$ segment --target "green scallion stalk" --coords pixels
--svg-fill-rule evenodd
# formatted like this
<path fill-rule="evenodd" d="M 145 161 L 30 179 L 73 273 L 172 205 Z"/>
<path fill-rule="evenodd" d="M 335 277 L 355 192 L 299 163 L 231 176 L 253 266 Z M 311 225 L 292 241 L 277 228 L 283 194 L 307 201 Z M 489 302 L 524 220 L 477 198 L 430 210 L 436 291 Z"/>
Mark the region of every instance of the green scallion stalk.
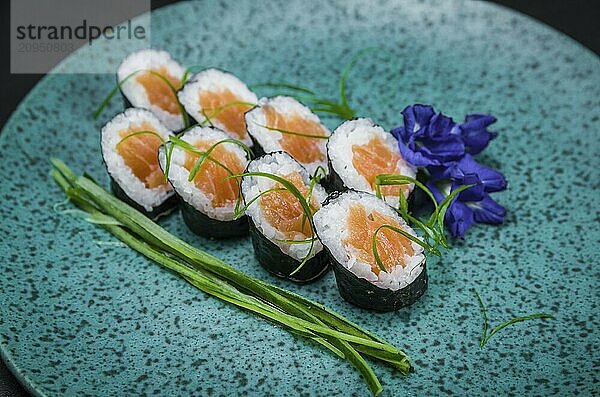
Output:
<path fill-rule="evenodd" d="M 114 228 L 127 229 L 129 233 L 159 253 L 167 253 L 167 258 L 184 260 L 187 268 L 203 272 L 212 280 L 219 283 L 221 289 L 211 290 L 230 300 L 240 298 L 234 290 L 228 289 L 224 294 L 221 283 L 229 283 L 238 291 L 247 291 L 255 295 L 259 300 L 267 303 L 267 307 L 257 304 L 255 300 L 243 301 L 245 308 L 263 316 L 274 315 L 272 305 L 286 313 L 281 316 L 276 312 L 277 318 L 272 320 L 288 329 L 293 328 L 301 333 L 307 330 L 316 336 L 311 338 L 338 355 L 343 354 L 363 374 L 373 394 L 377 395 L 382 387 L 370 368 L 361 357 L 361 353 L 396 367 L 403 373 L 408 373 L 411 369 L 409 358 L 402 352 L 342 317 L 317 303 L 295 294 L 246 275 L 229 266 L 217 258 L 193 247 L 167 232 L 137 211 L 118 200 L 87 178 L 75 176 L 64 164 L 57 160 L 53 160 L 54 168 L 52 175 L 73 202 L 85 211 L 100 211 L 104 216 L 113 218 L 120 226 L 108 223 L 100 225 L 108 229 Z"/>

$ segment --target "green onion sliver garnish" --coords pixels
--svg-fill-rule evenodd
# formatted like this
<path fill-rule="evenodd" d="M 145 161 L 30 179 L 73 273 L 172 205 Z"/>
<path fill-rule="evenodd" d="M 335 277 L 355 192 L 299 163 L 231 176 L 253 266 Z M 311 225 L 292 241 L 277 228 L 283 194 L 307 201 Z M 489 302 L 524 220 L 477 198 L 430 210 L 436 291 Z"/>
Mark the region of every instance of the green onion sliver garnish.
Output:
<path fill-rule="evenodd" d="M 285 134 L 303 137 L 308 138 L 318 139 L 322 139 L 326 140 L 330 138 L 328 136 L 318 135 L 314 135 L 293 131 L 287 130 L 255 123 L 257 125 L 268 130 L 280 132 L 280 133 Z"/>
<path fill-rule="evenodd" d="M 155 137 L 159 139 L 162 145 L 166 144 L 165 143 L 165 142 L 161 135 L 160 135 L 154 131 L 148 130 L 139 130 L 141 131 L 136 131 L 123 137 L 116 145 L 116 147 L 118 147 L 126 141 L 131 138 L 141 135 L 150 135 Z"/>
<path fill-rule="evenodd" d="M 165 182 L 167 182 L 169 173 L 172 155 L 175 145 L 166 143 L 162 146 L 166 148 L 166 163 L 164 175 Z M 175 138 L 179 138 L 181 136 L 186 132 L 195 127 L 199 126 L 199 124 L 195 124 L 187 127 L 175 135 Z M 170 141 L 167 143 L 171 143 Z"/>
<path fill-rule="evenodd" d="M 383 199 L 380 186 L 391 185 L 398 185 L 413 184 L 424 192 L 429 197 L 435 208 L 429 219 L 425 222 L 419 220 L 409 214 L 408 209 L 408 204 L 404 197 L 398 199 L 400 200 L 398 211 L 402 217 L 411 222 L 426 235 L 426 239 L 432 239 L 436 242 L 435 246 L 431 245 L 429 251 L 435 255 L 439 255 L 439 250 L 435 247 L 439 245 L 445 248 L 449 248 L 444 231 L 444 221 L 445 215 L 454 198 L 461 192 L 473 186 L 474 185 L 463 185 L 453 191 L 443 200 L 438 204 L 432 192 L 422 183 L 414 178 L 397 174 L 381 174 L 376 176 L 375 183 L 375 193 L 377 197 Z M 401 191 L 399 196 L 403 196 Z"/>
<path fill-rule="evenodd" d="M 285 89 L 293 91 L 302 92 L 311 95 L 315 96 L 315 93 L 309 89 L 296 85 L 284 82 L 280 83 L 275 83 L 268 82 L 264 83 L 261 83 L 250 85 L 250 89 L 253 90 L 263 88 L 276 88 Z"/>
<path fill-rule="evenodd" d="M 189 181 L 193 180 L 195 176 L 205 161 L 215 149 L 216 147 L 225 143 L 228 143 L 236 145 L 243 149 L 245 151 L 248 158 L 250 161 L 254 156 L 252 151 L 249 147 L 238 140 L 234 139 L 224 139 L 217 142 L 212 145 L 204 152 L 200 156 L 190 171 L 190 174 L 188 179 Z M 180 139 L 176 138 L 180 142 L 184 142 Z"/>
<path fill-rule="evenodd" d="M 316 184 L 319 183 L 322 178 L 326 177 L 327 173 L 325 169 L 320 165 L 318 165 L 310 179 L 309 189 L 305 198 L 305 201 L 312 207 L 310 203 L 312 199 L 312 195 Z M 307 217 L 304 211 L 302 215 L 301 228 L 303 229 L 305 225 Z M 324 172 L 321 176 L 320 172 Z"/>
<path fill-rule="evenodd" d="M 198 124 L 203 125 L 207 123 L 214 127 L 213 122 L 212 124 L 212 119 L 216 117 L 227 108 L 237 106 L 246 106 L 253 107 L 257 105 L 251 102 L 237 101 L 232 101 L 210 110 L 212 111 L 210 115 L 207 114 L 205 109 L 202 109 L 202 113 L 205 119 Z"/>
<path fill-rule="evenodd" d="M 182 87 L 187 81 L 190 75 L 198 71 L 205 69 L 206 68 L 200 65 L 193 65 L 188 67 L 187 67 L 182 77 L 181 83 Z"/>
<path fill-rule="evenodd" d="M 127 81 L 132 77 L 137 74 L 143 72 L 151 74 L 159 78 L 169 87 L 173 94 L 177 103 L 178 107 L 184 123 L 185 128 L 190 126 L 189 119 L 187 113 L 178 98 L 177 93 L 177 89 L 173 86 L 169 80 L 162 75 L 150 69 L 143 69 L 132 72 L 128 75 L 114 87 L 108 95 L 102 102 L 98 108 L 93 114 L 93 118 L 97 119 L 104 109 L 126 81 Z"/>
<path fill-rule="evenodd" d="M 271 192 L 280 191 L 284 191 L 288 190 L 284 187 L 279 188 L 275 187 L 276 188 L 271 188 L 263 191 L 258 194 L 258 195 L 254 197 L 246 204 L 243 207 L 235 209 L 233 218 L 234 220 L 238 219 L 245 214 L 246 210 L 255 202 L 262 196 L 267 194 Z"/>
<path fill-rule="evenodd" d="M 128 75 L 113 88 L 97 109 L 93 114 L 93 119 L 97 119 L 101 113 L 108 104 L 110 101 L 119 90 L 125 82 L 131 78 L 131 77 L 140 72 L 141 71 L 134 71 Z"/>
<path fill-rule="evenodd" d="M 439 251 L 434 247 L 431 246 L 417 237 L 402 229 L 391 225 L 386 225 L 381 226 L 377 228 L 372 237 L 371 246 L 372 244 L 372 249 L 376 263 L 381 270 L 387 273 L 388 272 L 380 257 L 377 246 L 377 234 L 383 229 L 388 229 L 400 234 L 410 240 L 421 246 L 425 249 L 439 256 Z"/>
<path fill-rule="evenodd" d="M 253 153 L 250 148 L 241 142 L 234 139 L 225 139 L 217 142 L 212 145 L 205 151 L 199 149 L 187 142 L 175 136 L 176 137 L 171 137 L 170 146 L 177 146 L 190 153 L 192 153 L 200 156 L 190 171 L 188 181 L 192 182 L 206 160 L 210 161 L 222 168 L 228 173 L 230 177 L 234 176 L 234 172 L 224 164 L 210 155 L 217 146 L 224 143 L 231 143 L 240 146 L 246 153 L 250 160 L 253 156 Z M 236 182 L 238 191 L 235 207 L 236 211 L 238 209 L 241 202 L 241 182 L 239 178 L 236 178 Z M 168 157 L 167 161 L 170 162 L 172 157 Z M 231 178 L 223 178 L 223 181 Z"/>
<path fill-rule="evenodd" d="M 502 323 L 491 329 L 491 330 L 488 334 L 488 329 L 489 327 L 486 309 L 482 299 L 480 295 L 477 290 L 473 287 L 473 291 L 476 296 L 480 306 L 483 318 L 482 331 L 480 342 L 480 348 L 483 348 L 485 345 L 492 337 L 495 334 L 499 331 L 508 326 L 516 323 L 528 320 L 542 318 L 550 318 L 554 319 L 556 317 L 554 315 L 543 313 L 536 313 L 518 317 L 513 318 Z"/>

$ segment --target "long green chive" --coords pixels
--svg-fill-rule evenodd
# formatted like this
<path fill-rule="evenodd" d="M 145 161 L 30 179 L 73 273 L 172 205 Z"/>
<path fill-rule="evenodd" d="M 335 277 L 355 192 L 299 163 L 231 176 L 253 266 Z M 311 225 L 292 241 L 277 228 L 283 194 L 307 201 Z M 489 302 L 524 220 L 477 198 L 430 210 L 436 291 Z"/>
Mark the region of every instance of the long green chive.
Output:
<path fill-rule="evenodd" d="M 276 131 L 281 133 L 284 134 L 298 136 L 308 138 L 318 139 L 322 139 L 326 140 L 330 138 L 328 136 L 318 135 L 314 135 L 293 131 L 287 130 L 260 124 L 256 123 L 255 124 L 261 127 L 272 131 Z"/>
<path fill-rule="evenodd" d="M 228 143 L 236 145 L 243 149 L 246 153 L 250 161 L 254 156 L 253 152 L 249 147 L 238 140 L 232 139 L 224 139 L 217 142 L 212 145 L 202 153 L 190 171 L 189 181 L 193 180 L 196 174 L 199 170 L 205 161 L 216 148 L 216 147 L 225 143 Z M 177 140 L 181 141 L 180 139 Z"/>
<path fill-rule="evenodd" d="M 290 292 L 245 275 L 225 264 L 220 260 L 190 246 L 168 233 L 138 212 L 115 198 L 86 178 L 77 178 L 61 161 L 53 160 L 54 169 L 52 175 L 60 186 L 64 189 L 73 202 L 81 208 L 90 212 L 99 210 L 106 211 L 133 231 L 140 233 L 145 239 L 161 249 L 166 249 L 177 257 L 184 259 L 196 269 L 207 266 L 211 276 L 222 277 L 237 284 L 244 289 L 258 294 L 262 298 L 306 320 L 335 327 L 343 332 L 329 332 L 321 327 L 295 322 L 293 324 L 304 325 L 314 332 L 320 332 L 327 338 L 327 344 L 317 337 L 313 339 L 329 349 L 334 344 L 333 353 L 339 355 L 340 352 L 362 372 L 374 396 L 381 392 L 381 386 L 371 369 L 354 349 L 398 368 L 404 374 L 411 370 L 410 362 L 405 354 L 337 314 L 317 303 Z M 104 225 L 108 230 L 113 231 L 120 228 L 110 225 Z M 365 342 L 366 338 L 379 343 Z M 343 333 L 356 336 L 349 337 Z"/>
<path fill-rule="evenodd" d="M 473 287 L 473 291 L 476 296 L 480 306 L 483 317 L 482 334 L 480 341 L 480 348 L 483 348 L 487 342 L 491 339 L 491 337 L 499 331 L 508 326 L 516 323 L 532 319 L 543 318 L 556 318 L 553 315 L 544 313 L 536 313 L 518 317 L 508 320 L 502 323 L 491 329 L 492 330 L 488 333 L 489 324 L 488 323 L 487 314 L 485 306 L 481 297 L 477 290 Z"/>
<path fill-rule="evenodd" d="M 287 83 L 260 83 L 256 84 L 250 85 L 250 90 L 255 90 L 261 88 L 278 88 L 285 89 L 293 91 L 300 92 L 314 96 L 315 94 L 314 92 L 304 87 L 300 87 L 300 86 Z"/>
<path fill-rule="evenodd" d="M 141 131 L 136 131 L 122 138 L 116 145 L 117 147 L 119 146 L 129 139 L 136 136 L 143 135 L 150 135 L 156 137 L 160 140 L 162 146 L 166 143 L 165 142 L 161 135 L 160 135 L 154 131 L 148 130 L 139 130 Z"/>
<path fill-rule="evenodd" d="M 316 311 L 323 321 L 358 336 L 367 337 L 380 342 L 386 343 L 334 312 L 317 303 L 298 295 L 242 274 L 216 258 L 194 248 L 166 232 L 161 228 L 138 212 L 114 197 L 85 178 L 77 178 L 61 161 L 53 160 L 53 165 L 75 185 L 79 185 L 79 189 L 85 188 L 84 193 L 68 191 L 67 195 L 74 200 L 78 206 L 85 208 L 89 203 L 81 201 L 82 195 L 90 194 L 94 200 L 112 215 L 121 221 L 128 222 L 128 227 L 132 228 L 165 249 L 193 265 L 204 266 L 210 261 L 209 269 L 233 282 L 237 283 L 244 288 L 252 291 L 267 299 L 274 299 L 291 310 L 297 310 L 304 315 L 309 317 L 313 316 L 306 310 Z M 404 373 L 410 370 L 407 356 L 398 350 L 393 354 L 397 355 L 394 366 L 398 367 Z M 364 353 L 381 360 L 392 363 L 386 353 L 371 352 Z M 282 295 L 296 301 L 293 303 L 286 299 L 282 299 Z M 66 179 L 57 177 L 58 171 L 51 173 L 58 179 Z M 357 349 L 370 350 L 362 346 L 357 346 Z M 66 182 L 57 181 L 63 187 Z"/>
<path fill-rule="evenodd" d="M 372 249 L 376 263 L 381 270 L 387 273 L 388 272 L 379 255 L 377 245 L 377 234 L 383 229 L 388 229 L 400 234 L 405 237 L 421 246 L 425 249 L 434 254 L 440 256 L 439 252 L 436 248 L 431 246 L 425 242 L 402 229 L 392 225 L 384 224 L 376 229 L 372 237 L 371 246 L 372 244 Z"/>
<path fill-rule="evenodd" d="M 181 83 L 182 87 L 187 81 L 190 75 L 205 68 L 203 66 L 199 65 L 194 65 L 187 67 L 182 77 Z"/>
<path fill-rule="evenodd" d="M 454 198 L 461 192 L 473 186 L 474 185 L 463 185 L 453 191 L 443 200 L 438 204 L 433 194 L 425 185 L 414 178 L 397 174 L 381 174 L 376 176 L 375 181 L 375 192 L 376 196 L 383 199 L 381 192 L 381 186 L 390 185 L 398 185 L 413 184 L 424 192 L 430 199 L 434 206 L 434 210 L 430 217 L 427 221 L 422 221 L 412 216 L 408 211 L 408 204 L 401 191 L 399 199 L 399 206 L 397 210 L 401 216 L 411 223 L 425 234 L 425 241 L 433 240 L 433 242 L 428 250 L 434 254 L 440 256 L 436 246 L 441 246 L 445 248 L 450 248 L 445 236 L 444 227 L 444 218 L 446 213 Z"/>
<path fill-rule="evenodd" d="M 314 189 L 315 185 L 320 182 L 321 179 L 327 176 L 327 171 L 323 167 L 319 165 L 315 170 L 313 174 L 310 179 L 309 188 L 305 200 L 307 203 L 311 203 L 312 196 Z M 301 227 L 303 230 L 305 225 L 307 217 L 304 211 L 302 215 Z M 321 176 L 320 172 L 324 173 Z"/>
<path fill-rule="evenodd" d="M 203 125 L 208 122 L 213 127 L 212 119 L 216 117 L 227 108 L 235 106 L 246 106 L 253 107 L 257 105 L 251 102 L 237 101 L 233 101 L 224 104 L 218 107 L 210 110 L 213 111 L 208 116 L 203 108 L 202 113 L 205 119 L 198 124 Z"/>

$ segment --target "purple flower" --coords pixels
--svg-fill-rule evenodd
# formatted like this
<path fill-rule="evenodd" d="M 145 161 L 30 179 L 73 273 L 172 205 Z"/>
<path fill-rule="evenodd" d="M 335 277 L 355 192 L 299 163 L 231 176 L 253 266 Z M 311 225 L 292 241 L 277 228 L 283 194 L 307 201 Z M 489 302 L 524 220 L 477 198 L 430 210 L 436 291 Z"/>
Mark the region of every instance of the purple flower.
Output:
<path fill-rule="evenodd" d="M 459 196 L 462 201 L 477 201 L 482 200 L 486 193 L 496 192 L 506 189 L 507 182 L 504 176 L 499 172 L 490 168 L 479 164 L 470 154 L 466 154 L 460 160 L 444 166 L 432 166 L 428 167 L 431 177 L 435 180 L 443 180 L 452 179 L 452 184 L 454 189 L 462 185 L 468 185 L 473 184 L 474 186 L 460 193 Z"/>
<path fill-rule="evenodd" d="M 450 230 L 451 234 L 457 237 L 463 238 L 467 230 L 475 223 L 499 224 L 502 223 L 506 215 L 506 209 L 494 201 L 487 192 L 484 191 L 478 200 L 471 200 L 469 197 L 465 198 L 459 194 L 453 199 L 445 215 L 445 225 Z M 448 192 L 442 192 L 433 180 L 429 180 L 426 185 L 430 189 L 438 203 L 442 202 L 444 198 L 460 185 L 456 183 L 446 184 Z M 462 193 L 472 190 L 468 189 Z"/>
<path fill-rule="evenodd" d="M 442 165 L 460 158 L 466 151 L 459 132 L 451 132 L 457 127 L 452 119 L 440 113 L 436 114 L 431 106 L 417 104 L 405 108 L 402 112 L 404 119 L 403 125 L 392 129 L 391 133 L 398 139 L 400 152 L 405 159 L 414 166 Z"/>
<path fill-rule="evenodd" d="M 496 134 L 487 130 L 487 127 L 497 120 L 491 115 L 467 115 L 463 124 L 456 124 L 451 118 L 440 113 L 436 113 L 431 106 L 416 104 L 406 107 L 402 112 L 404 120 L 403 125 L 392 129 L 391 133 L 398 139 L 399 148 L 404 158 L 414 166 L 444 166 L 459 159 L 467 153 L 476 154 L 480 152 L 486 147 L 490 140 L 495 138 Z"/>
<path fill-rule="evenodd" d="M 468 114 L 460 125 L 441 113 L 436 113 L 431 106 L 416 104 L 406 107 L 402 112 L 404 124 L 395 128 L 390 132 L 397 138 L 401 155 L 411 164 L 418 167 L 426 167 L 431 177 L 427 184 L 438 203 L 461 186 L 474 185 L 459 193 L 452 201 L 446 213 L 444 222 L 454 236 L 462 238 L 470 227 L 475 223 L 484 223 L 497 224 L 502 223 L 506 215 L 506 210 L 492 199 L 488 193 L 504 190 L 507 186 L 506 180 L 501 173 L 478 163 L 472 156 L 481 152 L 497 134 L 486 129 L 497 120 L 492 115 Z M 443 192 L 438 186 L 444 185 Z"/>
<path fill-rule="evenodd" d="M 488 126 L 496 122 L 496 118 L 490 115 L 473 114 L 465 116 L 465 122 L 459 125 L 457 130 L 465 146 L 467 152 L 473 154 L 478 154 L 487 146 L 489 142 L 497 136 L 497 134 L 486 130 Z"/>

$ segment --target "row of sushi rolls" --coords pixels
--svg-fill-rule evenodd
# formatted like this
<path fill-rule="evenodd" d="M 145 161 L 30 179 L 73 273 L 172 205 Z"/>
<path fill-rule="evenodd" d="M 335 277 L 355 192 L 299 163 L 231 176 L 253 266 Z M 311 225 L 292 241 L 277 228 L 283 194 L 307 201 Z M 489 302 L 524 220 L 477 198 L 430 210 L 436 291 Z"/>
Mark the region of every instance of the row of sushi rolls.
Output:
<path fill-rule="evenodd" d="M 165 51 L 148 49 L 128 54 L 117 70 L 118 83 L 127 108 L 103 126 L 101 134 L 102 153 L 114 194 L 154 219 L 179 207 L 184 221 L 192 232 L 205 237 L 221 239 L 250 235 L 257 261 L 269 272 L 299 283 L 315 280 L 333 267 L 340 295 L 356 306 L 382 311 L 394 310 L 414 303 L 427 289 L 426 263 L 422 247 L 391 228 L 380 229 L 376 236 L 378 256 L 386 271 L 377 264 L 372 244 L 374 233 L 386 224 L 415 236 L 415 232 L 393 207 L 402 195 L 407 199 L 414 185 L 382 186 L 383 199 L 375 195 L 375 177 L 380 174 L 399 174 L 415 178 L 416 170 L 401 157 L 396 138 L 368 118 L 349 119 L 331 132 L 310 109 L 291 96 L 259 98 L 240 79 L 230 73 L 212 68 L 191 75 Z"/>

